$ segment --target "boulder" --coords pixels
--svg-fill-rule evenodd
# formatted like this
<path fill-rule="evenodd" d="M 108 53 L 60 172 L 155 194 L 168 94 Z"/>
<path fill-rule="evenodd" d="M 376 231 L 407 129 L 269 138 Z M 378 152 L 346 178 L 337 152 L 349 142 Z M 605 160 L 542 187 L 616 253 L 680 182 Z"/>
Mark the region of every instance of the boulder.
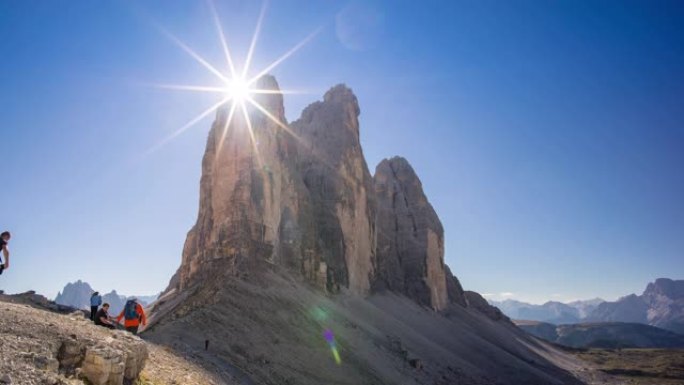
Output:
<path fill-rule="evenodd" d="M 91 348 L 87 349 L 84 362 L 82 368 L 82 375 L 90 381 L 94 385 L 123 385 L 125 365 L 125 356 L 120 352 L 105 346 L 96 346 Z"/>

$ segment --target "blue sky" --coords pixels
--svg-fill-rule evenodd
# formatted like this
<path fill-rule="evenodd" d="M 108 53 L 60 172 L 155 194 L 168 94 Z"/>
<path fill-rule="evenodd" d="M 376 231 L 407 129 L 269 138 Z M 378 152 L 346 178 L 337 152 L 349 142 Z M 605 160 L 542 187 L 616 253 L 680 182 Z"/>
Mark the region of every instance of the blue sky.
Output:
<path fill-rule="evenodd" d="M 641 290 L 657 276 L 684 279 L 684 6 L 680 1 L 333 1 L 270 1 L 254 59 L 254 68 L 263 67 L 319 28 L 314 39 L 273 71 L 282 87 L 309 91 L 285 97 L 286 113 L 290 121 L 334 84 L 344 82 L 354 90 L 360 100 L 362 143 L 371 171 L 384 156 L 404 155 L 414 166 L 446 229 L 446 261 L 468 290 L 537 302 L 596 297 L 612 298 Z M 0 158 L 2 167 L 0 228 L 12 230 L 12 268 L 0 277 L 0 289 L 12 292 L 34 289 L 51 297 L 67 282 L 82 278 L 102 292 L 114 288 L 126 294 L 149 294 L 162 290 L 180 262 L 182 244 L 197 215 L 200 164 L 210 120 L 205 120 L 150 155 L 145 152 L 215 101 L 214 96 L 150 88 L 149 83 L 216 84 L 215 78 L 163 35 L 157 25 L 169 30 L 217 66 L 224 58 L 205 2 L 131 1 L 0 1 Z M 244 58 L 259 12 L 260 2 L 217 1 L 217 7 L 235 55 Z"/>

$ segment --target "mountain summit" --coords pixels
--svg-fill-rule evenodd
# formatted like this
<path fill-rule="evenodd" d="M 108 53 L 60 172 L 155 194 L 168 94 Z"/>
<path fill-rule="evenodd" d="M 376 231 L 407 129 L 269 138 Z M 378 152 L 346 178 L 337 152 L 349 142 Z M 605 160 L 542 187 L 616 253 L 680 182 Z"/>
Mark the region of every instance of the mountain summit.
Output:
<path fill-rule="evenodd" d="M 258 111 L 251 111 L 251 129 L 245 119 L 237 116 L 227 125 L 228 111 L 221 110 L 212 126 L 203 160 L 198 220 L 188 235 L 184 248 L 182 264 L 172 288 L 182 289 L 214 276 L 241 274 L 240 266 L 255 260 L 270 261 L 302 276 L 330 294 L 345 289 L 360 295 L 368 295 L 373 290 L 389 289 L 405 295 L 436 310 L 443 310 L 450 301 L 464 302 L 462 291 L 447 292 L 447 275 L 444 263 L 444 237 L 441 222 L 424 194 L 420 180 L 406 160 L 398 157 L 383 161 L 378 165 L 375 177 L 371 176 L 360 145 L 358 116 L 360 111 L 356 96 L 345 85 L 337 85 L 326 93 L 323 100 L 307 107 L 300 118 L 289 126 L 280 125 Z M 277 94 L 260 95 L 258 102 L 278 121 L 285 122 L 282 96 Z M 267 76 L 260 80 L 259 88 L 278 90 L 276 79 Z"/>
<path fill-rule="evenodd" d="M 276 93 L 260 94 L 255 99 L 264 108 L 248 110 L 249 120 L 226 109 L 219 110 L 210 130 L 202 165 L 198 219 L 186 238 L 181 265 L 167 288 L 151 310 L 150 325 L 144 335 L 155 342 L 195 350 L 204 360 L 220 367 L 223 378 L 247 384 L 362 384 L 477 383 L 574 384 L 580 381 L 550 361 L 563 354 L 525 334 L 475 292 L 465 292 L 444 262 L 444 234 L 441 222 L 424 193 L 420 180 L 406 159 L 396 157 L 382 161 L 371 176 L 359 140 L 359 104 L 352 90 L 340 84 L 326 92 L 322 100 L 308 106 L 297 121 L 286 124 L 282 96 Z M 279 85 L 272 76 L 261 77 L 257 88 L 277 90 Z"/>
<path fill-rule="evenodd" d="M 613 321 L 642 323 L 667 329 L 684 335 L 684 280 L 674 280 L 666 278 L 660 278 L 649 284 L 641 295 L 632 294 L 621 298 L 614 302 L 606 302 L 601 304 L 589 315 L 588 320 L 596 322 L 600 321 L 609 322 Z"/>

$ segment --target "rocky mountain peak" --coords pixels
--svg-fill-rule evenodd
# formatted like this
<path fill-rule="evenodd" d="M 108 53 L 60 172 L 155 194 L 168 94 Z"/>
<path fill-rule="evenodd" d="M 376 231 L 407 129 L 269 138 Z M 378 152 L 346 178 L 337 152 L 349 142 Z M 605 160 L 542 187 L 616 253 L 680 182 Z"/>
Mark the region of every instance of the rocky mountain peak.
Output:
<path fill-rule="evenodd" d="M 450 301 L 447 292 L 447 279 L 444 262 L 444 232 L 441 222 L 422 189 L 422 183 L 406 159 L 399 157 L 384 160 L 377 166 L 374 178 L 375 192 L 378 206 L 377 223 L 378 286 L 403 293 L 423 304 L 438 310 L 444 309 Z"/>
<path fill-rule="evenodd" d="M 239 274 L 246 261 L 265 260 L 302 275 L 306 280 L 328 292 L 336 292 L 344 288 L 363 296 L 375 289 L 389 289 L 406 295 L 424 305 L 440 311 L 452 302 L 466 305 L 463 289 L 444 264 L 444 232 L 439 218 L 423 192 L 422 183 L 406 159 L 399 157 L 384 160 L 377 166 L 375 178 L 369 172 L 359 138 L 359 102 L 349 87 L 340 84 L 327 91 L 322 99 L 304 109 L 300 118 L 290 124 L 285 123 L 282 94 L 260 94 L 258 101 L 270 115 L 282 123 L 277 123 L 255 108 L 250 109 L 251 135 L 244 119 L 234 119 L 227 125 L 228 110 L 219 111 L 210 131 L 202 166 L 198 221 L 188 235 L 184 249 L 182 264 L 171 285 L 181 289 L 226 275 Z M 258 88 L 278 90 L 278 84 L 274 77 L 266 76 L 259 80 Z"/>
<path fill-rule="evenodd" d="M 355 107 L 357 111 L 356 116 L 360 113 L 358 105 L 358 101 L 354 93 L 349 87 L 344 84 L 338 84 L 329 89 L 324 95 L 323 101 L 327 103 L 332 103 L 347 104 Z"/>
<path fill-rule="evenodd" d="M 256 88 L 275 92 L 271 93 L 262 93 L 254 95 L 253 98 L 268 111 L 276 117 L 280 119 L 281 122 L 286 122 L 285 118 L 283 100 L 283 96 L 280 92 L 279 94 L 280 88 L 276 78 L 270 75 L 264 75 L 256 81 Z M 262 114 L 257 113 L 252 115 L 253 120 L 263 118 Z"/>
<path fill-rule="evenodd" d="M 90 306 L 89 299 L 91 295 L 94 291 L 89 284 L 80 280 L 75 281 L 77 282 L 69 283 L 59 292 L 55 298 L 56 303 L 61 305 L 70 306 L 77 308 L 86 308 Z"/>
<path fill-rule="evenodd" d="M 658 278 L 653 282 L 648 284 L 643 294 L 644 296 L 653 295 L 662 295 L 669 298 L 673 299 L 680 298 L 684 298 L 684 280 L 674 280 L 666 278 Z"/>
<path fill-rule="evenodd" d="M 673 331 L 679 333 L 684 333 L 684 280 L 675 280 L 664 278 L 660 278 L 653 282 L 648 284 L 642 295 L 631 294 L 623 297 L 614 302 L 603 302 L 589 315 L 588 320 L 595 321 L 611 321 L 644 323 Z"/>

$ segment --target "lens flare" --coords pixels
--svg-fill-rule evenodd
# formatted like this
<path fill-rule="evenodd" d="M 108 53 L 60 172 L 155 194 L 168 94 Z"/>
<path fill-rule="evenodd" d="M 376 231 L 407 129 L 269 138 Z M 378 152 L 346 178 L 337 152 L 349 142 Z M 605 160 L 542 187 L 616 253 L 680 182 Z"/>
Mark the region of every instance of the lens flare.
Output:
<path fill-rule="evenodd" d="M 336 344 L 334 333 L 330 329 L 326 329 L 323 334 L 323 335 L 325 339 L 328 343 L 330 347 L 333 357 L 337 365 L 341 365 L 341 358 L 338 350 Z"/>
<path fill-rule="evenodd" d="M 222 138 L 225 139 L 225 134 L 237 108 L 244 115 L 252 144 L 257 152 L 257 161 L 261 165 L 257 148 L 257 144 L 246 105 L 248 103 L 254 106 L 269 119 L 296 139 L 300 140 L 285 123 L 271 113 L 252 97 L 257 94 L 276 94 L 299 93 L 295 91 L 262 89 L 257 84 L 259 79 L 284 61 L 311 40 L 319 31 L 314 32 L 273 62 L 260 71 L 256 71 L 256 76 L 247 76 L 252 72 L 250 67 L 266 10 L 266 2 L 263 2 L 242 71 L 237 70 L 228 45 L 226 37 L 213 2 L 209 0 L 209 6 L 225 57 L 227 75 L 212 65 L 189 46 L 164 28 L 158 27 L 162 32 L 192 58 L 217 77 L 220 82 L 218 86 L 184 85 L 166 84 L 156 85 L 161 88 L 185 91 L 217 93 L 222 94 L 222 98 L 219 102 L 197 116 L 188 123 L 151 148 L 148 153 L 155 151 L 222 106 L 227 103 L 231 103 L 230 113 L 226 122 Z"/>
<path fill-rule="evenodd" d="M 239 77 L 235 77 L 229 81 L 225 90 L 226 97 L 230 97 L 233 101 L 238 102 L 243 102 L 246 100 L 251 100 L 250 95 L 252 91 L 249 86 L 249 85 L 243 78 Z"/>
<path fill-rule="evenodd" d="M 316 321 L 321 322 L 327 320 L 328 316 L 327 312 L 324 308 L 320 306 L 317 306 L 310 310 L 311 315 Z"/>

